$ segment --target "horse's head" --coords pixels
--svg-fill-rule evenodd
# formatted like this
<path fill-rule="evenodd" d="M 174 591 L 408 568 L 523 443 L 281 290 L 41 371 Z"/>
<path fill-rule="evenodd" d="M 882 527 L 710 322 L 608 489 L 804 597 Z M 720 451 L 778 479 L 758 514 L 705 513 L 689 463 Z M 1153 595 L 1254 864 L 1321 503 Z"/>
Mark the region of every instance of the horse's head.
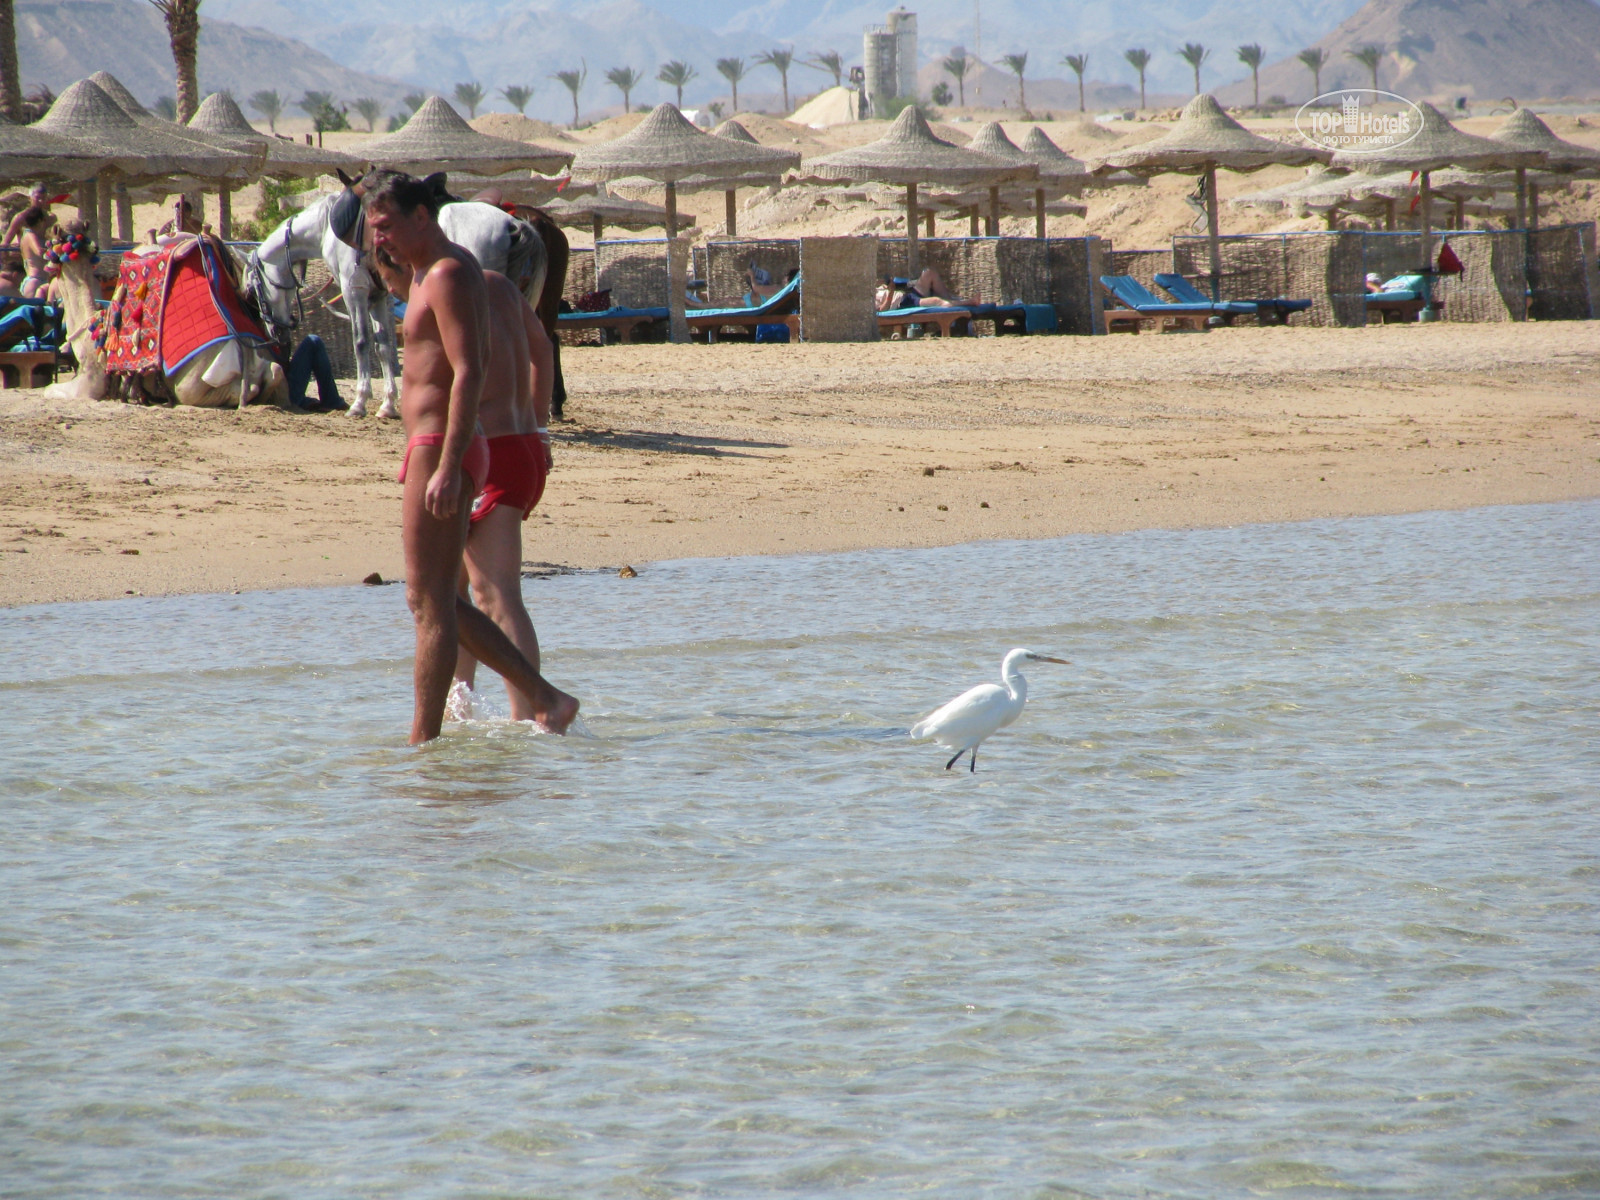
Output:
<path fill-rule="evenodd" d="M 244 274 L 245 292 L 269 327 L 272 335 L 279 343 L 289 344 L 298 321 L 297 310 L 299 283 L 290 261 L 287 242 L 281 242 L 275 254 L 270 239 L 248 255 Z"/>

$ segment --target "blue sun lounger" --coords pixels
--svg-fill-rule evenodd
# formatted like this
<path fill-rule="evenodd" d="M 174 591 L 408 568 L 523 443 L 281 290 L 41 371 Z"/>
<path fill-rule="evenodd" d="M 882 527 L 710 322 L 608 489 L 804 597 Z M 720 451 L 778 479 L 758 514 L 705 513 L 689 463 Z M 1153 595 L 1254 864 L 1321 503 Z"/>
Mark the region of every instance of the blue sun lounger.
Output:
<path fill-rule="evenodd" d="M 670 314 L 667 307 L 631 308 L 624 306 L 613 306 L 612 308 L 595 312 L 567 312 L 559 314 L 557 320 L 558 331 L 578 331 L 590 329 L 610 330 L 616 332 L 619 341 L 625 344 L 630 343 L 638 329 L 669 318 Z"/>
<path fill-rule="evenodd" d="M 1312 300 L 1293 300 L 1282 298 L 1214 302 L 1215 312 L 1228 324 L 1236 316 L 1255 315 L 1260 325 L 1285 325 L 1292 313 L 1305 311 L 1311 308 Z M 1180 303 L 1213 303 L 1189 280 L 1179 273 L 1159 273 L 1154 276 L 1155 283 Z"/>
<path fill-rule="evenodd" d="M 1423 275 L 1413 273 L 1397 276 L 1387 281 L 1380 292 L 1367 294 L 1365 298 L 1368 315 L 1377 314 L 1381 323 L 1415 321 L 1428 301 L 1428 281 Z M 1436 311 L 1443 311 L 1444 302 L 1435 300 L 1433 306 Z"/>
<path fill-rule="evenodd" d="M 789 331 L 789 340 L 797 341 L 799 337 L 799 307 L 801 277 L 797 275 L 761 305 L 699 309 L 693 308 L 687 310 L 686 315 L 690 331 L 704 331 L 708 342 L 714 342 L 718 331 L 726 327 L 757 327 L 767 325 L 785 325 Z"/>
<path fill-rule="evenodd" d="M 1098 278 L 1102 289 L 1117 305 L 1102 308 L 1105 332 L 1109 334 L 1119 325 L 1136 334 L 1144 321 L 1155 321 L 1162 332 L 1186 329 L 1204 332 L 1211 317 L 1219 315 L 1215 305 L 1209 300 L 1199 303 L 1171 303 L 1161 301 L 1131 276 L 1102 275 Z"/>

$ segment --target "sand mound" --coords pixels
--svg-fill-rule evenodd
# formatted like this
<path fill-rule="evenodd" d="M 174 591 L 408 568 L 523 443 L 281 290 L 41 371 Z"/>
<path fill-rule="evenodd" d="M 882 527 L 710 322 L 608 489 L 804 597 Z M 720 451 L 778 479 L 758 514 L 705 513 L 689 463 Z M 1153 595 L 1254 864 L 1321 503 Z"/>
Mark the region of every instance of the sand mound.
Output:
<path fill-rule="evenodd" d="M 806 126 L 826 127 L 857 120 L 858 93 L 842 86 L 825 90 L 797 109 L 790 118 L 792 122 Z"/>
<path fill-rule="evenodd" d="M 649 109 L 609 117 L 583 129 L 575 131 L 576 139 L 587 142 L 602 142 L 615 139 L 631 131 L 649 115 Z"/>
<path fill-rule="evenodd" d="M 572 142 L 576 140 L 555 125 L 518 114 L 504 113 L 490 113 L 471 121 L 472 128 L 487 135 L 527 142 Z"/>
<path fill-rule="evenodd" d="M 826 139 L 806 124 L 773 117 L 760 113 L 740 112 L 730 119 L 737 120 L 759 143 L 786 149 L 818 147 L 827 144 Z"/>

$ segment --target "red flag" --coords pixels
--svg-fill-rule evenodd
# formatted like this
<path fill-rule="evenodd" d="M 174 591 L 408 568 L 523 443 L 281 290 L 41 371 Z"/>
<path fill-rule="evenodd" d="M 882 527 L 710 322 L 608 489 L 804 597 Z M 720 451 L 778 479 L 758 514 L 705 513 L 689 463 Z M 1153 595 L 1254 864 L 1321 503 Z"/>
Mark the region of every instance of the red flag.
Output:
<path fill-rule="evenodd" d="M 1437 268 L 1439 275 L 1460 275 L 1464 269 L 1463 264 L 1448 242 L 1443 242 L 1438 255 Z"/>

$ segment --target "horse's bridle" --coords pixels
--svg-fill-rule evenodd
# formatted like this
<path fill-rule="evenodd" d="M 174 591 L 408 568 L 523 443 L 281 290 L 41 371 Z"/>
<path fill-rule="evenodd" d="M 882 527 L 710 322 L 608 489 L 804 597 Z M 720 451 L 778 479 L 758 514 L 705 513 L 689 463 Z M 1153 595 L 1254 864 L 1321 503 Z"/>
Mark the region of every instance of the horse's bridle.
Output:
<path fill-rule="evenodd" d="M 304 318 L 303 303 L 298 282 L 294 282 L 293 266 L 288 267 L 292 283 L 280 285 L 266 275 L 264 263 L 258 251 L 252 251 L 247 261 L 253 290 L 264 293 L 265 287 L 277 292 L 294 292 L 294 303 L 290 306 L 287 330 L 290 336 Z M 268 321 L 277 329 L 278 325 L 272 305 L 268 302 L 266 315 Z"/>

